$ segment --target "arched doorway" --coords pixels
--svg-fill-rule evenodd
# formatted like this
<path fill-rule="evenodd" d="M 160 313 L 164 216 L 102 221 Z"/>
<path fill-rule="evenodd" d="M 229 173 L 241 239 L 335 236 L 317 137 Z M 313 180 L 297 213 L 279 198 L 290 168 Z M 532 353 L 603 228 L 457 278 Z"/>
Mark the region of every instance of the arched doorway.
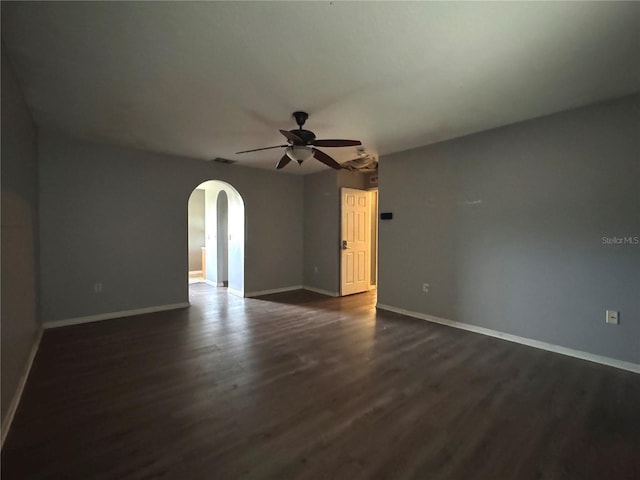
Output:
<path fill-rule="evenodd" d="M 198 185 L 191 194 L 189 201 L 189 259 L 190 281 L 194 281 L 191 274 L 198 265 L 194 266 L 199 248 L 202 277 L 197 280 L 219 287 L 227 287 L 229 292 L 240 296 L 244 296 L 244 233 L 245 221 L 244 202 L 238 191 L 226 182 L 211 180 Z M 199 237 L 201 246 L 194 237 L 199 233 L 192 227 L 203 224 L 204 234 Z M 201 214 L 199 218 L 194 217 Z"/>

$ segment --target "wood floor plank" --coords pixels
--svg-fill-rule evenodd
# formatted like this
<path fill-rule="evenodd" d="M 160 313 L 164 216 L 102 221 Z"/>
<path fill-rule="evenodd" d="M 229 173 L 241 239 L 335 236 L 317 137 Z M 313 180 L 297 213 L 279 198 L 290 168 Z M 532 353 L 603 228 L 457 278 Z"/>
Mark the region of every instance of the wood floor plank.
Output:
<path fill-rule="evenodd" d="M 375 309 L 375 292 L 334 299 L 306 291 L 287 292 L 246 300 L 205 284 L 191 284 L 191 308 L 145 315 L 46 331 L 12 427 L 2 451 L 2 479 L 344 479 L 513 479 L 640 480 L 640 375 Z"/>

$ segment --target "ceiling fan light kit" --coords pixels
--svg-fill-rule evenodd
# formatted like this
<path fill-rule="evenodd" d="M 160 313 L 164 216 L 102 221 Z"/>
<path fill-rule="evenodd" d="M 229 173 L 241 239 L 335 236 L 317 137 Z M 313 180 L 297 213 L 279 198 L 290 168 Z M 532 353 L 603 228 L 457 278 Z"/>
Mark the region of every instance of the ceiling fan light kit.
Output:
<path fill-rule="evenodd" d="M 339 147 L 358 146 L 362 143 L 357 140 L 331 139 L 317 140 L 314 133 L 308 130 L 302 128 L 309 116 L 306 112 L 301 111 L 297 111 L 292 114 L 296 121 L 298 128 L 290 131 L 284 130 L 279 131 L 287 140 L 288 144 L 260 148 L 238 152 L 237 154 L 246 153 L 277 148 L 285 148 L 285 153 L 276 165 L 276 169 L 284 168 L 291 160 L 295 160 L 300 166 L 304 161 L 313 157 L 328 166 L 335 169 L 342 169 L 341 165 L 330 156 L 314 147 L 318 146 L 325 147 Z"/>
<path fill-rule="evenodd" d="M 310 159 L 314 154 L 313 149 L 305 146 L 291 146 L 286 148 L 285 152 L 287 156 L 291 159 L 296 161 L 300 165 L 306 160 Z"/>

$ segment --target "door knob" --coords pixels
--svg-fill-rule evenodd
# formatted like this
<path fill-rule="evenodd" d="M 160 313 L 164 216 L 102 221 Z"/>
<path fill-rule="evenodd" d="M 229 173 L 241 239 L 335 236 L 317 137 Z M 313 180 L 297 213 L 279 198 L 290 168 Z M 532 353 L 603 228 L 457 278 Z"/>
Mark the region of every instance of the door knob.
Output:
<path fill-rule="evenodd" d="M 343 250 L 346 250 L 348 248 L 347 245 L 347 241 L 345 240 L 343 240 L 341 246 Z"/>

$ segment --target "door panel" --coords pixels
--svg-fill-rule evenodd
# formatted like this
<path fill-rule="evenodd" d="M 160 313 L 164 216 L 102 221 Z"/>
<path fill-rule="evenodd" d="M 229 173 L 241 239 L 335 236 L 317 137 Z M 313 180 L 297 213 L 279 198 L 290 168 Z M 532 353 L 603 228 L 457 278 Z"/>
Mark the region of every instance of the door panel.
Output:
<path fill-rule="evenodd" d="M 341 267 L 341 295 L 347 295 L 370 290 L 371 249 L 371 228 L 370 224 L 371 206 L 371 194 L 367 191 L 345 188 L 341 188 L 342 206 L 342 244 Z"/>

